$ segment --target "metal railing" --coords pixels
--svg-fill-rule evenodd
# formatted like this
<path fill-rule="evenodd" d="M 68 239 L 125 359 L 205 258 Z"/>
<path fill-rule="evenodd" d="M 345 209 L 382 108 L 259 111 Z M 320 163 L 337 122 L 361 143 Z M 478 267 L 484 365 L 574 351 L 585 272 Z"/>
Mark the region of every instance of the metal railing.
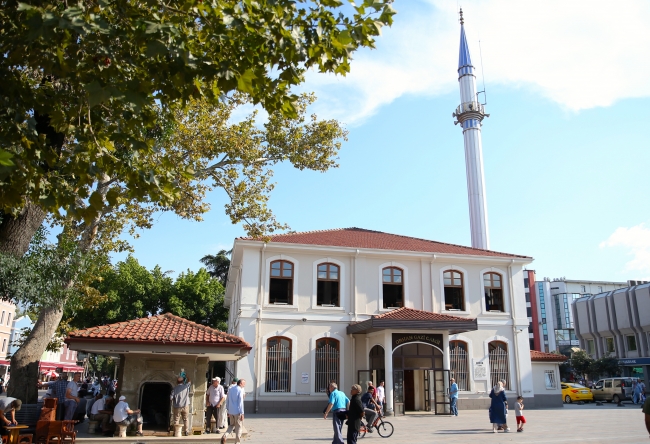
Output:
<path fill-rule="evenodd" d="M 316 350 L 315 361 L 316 361 L 315 378 L 315 392 L 326 392 L 330 381 L 339 381 L 339 370 L 340 354 L 338 348 L 325 344 L 324 346 Z"/>
<path fill-rule="evenodd" d="M 468 355 L 466 350 L 457 345 L 450 350 L 450 371 L 451 375 L 456 381 L 459 391 L 469 391 L 468 374 Z"/>
<path fill-rule="evenodd" d="M 266 392 L 291 392 L 291 348 L 279 343 L 267 348 L 266 361 Z"/>
<path fill-rule="evenodd" d="M 489 352 L 490 378 L 492 386 L 495 386 L 499 380 L 506 380 L 506 389 L 509 389 L 509 368 L 508 351 L 498 346 Z"/>

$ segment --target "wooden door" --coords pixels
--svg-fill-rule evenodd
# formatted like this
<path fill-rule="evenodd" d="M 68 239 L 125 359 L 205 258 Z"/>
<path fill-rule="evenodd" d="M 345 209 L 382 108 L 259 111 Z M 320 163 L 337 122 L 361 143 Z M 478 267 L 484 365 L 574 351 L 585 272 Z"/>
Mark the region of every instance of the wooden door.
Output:
<path fill-rule="evenodd" d="M 404 401 L 405 411 L 415 411 L 414 381 L 414 370 L 404 370 Z"/>

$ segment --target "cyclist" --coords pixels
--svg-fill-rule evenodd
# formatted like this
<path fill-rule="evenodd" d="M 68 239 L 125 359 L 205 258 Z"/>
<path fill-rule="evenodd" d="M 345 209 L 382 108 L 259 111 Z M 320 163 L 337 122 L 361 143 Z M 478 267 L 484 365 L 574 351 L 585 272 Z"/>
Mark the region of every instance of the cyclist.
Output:
<path fill-rule="evenodd" d="M 369 433 L 373 433 L 372 427 L 378 413 L 379 406 L 375 400 L 373 396 L 374 392 L 374 386 L 369 386 L 366 393 L 361 397 L 361 401 L 364 407 L 365 416 L 367 423 L 366 429 Z"/>

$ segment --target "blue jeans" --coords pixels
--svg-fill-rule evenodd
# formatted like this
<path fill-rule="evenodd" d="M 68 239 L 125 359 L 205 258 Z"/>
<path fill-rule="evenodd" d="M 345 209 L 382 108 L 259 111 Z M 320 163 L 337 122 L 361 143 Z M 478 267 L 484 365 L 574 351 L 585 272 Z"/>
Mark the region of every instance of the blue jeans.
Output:
<path fill-rule="evenodd" d="M 74 416 L 77 406 L 77 402 L 73 400 L 67 399 L 66 400 L 64 405 L 65 411 L 64 416 L 64 420 L 73 420 Z"/>
<path fill-rule="evenodd" d="M 345 409 L 338 409 L 332 411 L 333 417 L 333 425 L 334 435 L 333 439 L 332 444 L 345 444 L 342 433 L 342 427 L 345 419 L 340 419 L 338 413 L 341 412 L 345 412 Z"/>
<path fill-rule="evenodd" d="M 450 401 L 451 414 L 458 416 L 457 402 L 458 398 L 454 397 L 452 397 L 451 396 Z"/>

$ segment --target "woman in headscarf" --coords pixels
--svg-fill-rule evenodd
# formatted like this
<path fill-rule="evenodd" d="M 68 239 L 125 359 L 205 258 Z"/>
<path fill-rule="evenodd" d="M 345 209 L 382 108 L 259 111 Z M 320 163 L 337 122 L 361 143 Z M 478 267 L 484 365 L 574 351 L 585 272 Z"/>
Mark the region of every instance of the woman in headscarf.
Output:
<path fill-rule="evenodd" d="M 489 411 L 490 421 L 493 425 L 493 432 L 496 433 L 499 425 L 503 425 L 504 432 L 509 432 L 510 430 L 507 426 L 507 399 L 505 394 L 504 383 L 500 380 L 493 388 L 490 394 L 491 402 Z"/>

